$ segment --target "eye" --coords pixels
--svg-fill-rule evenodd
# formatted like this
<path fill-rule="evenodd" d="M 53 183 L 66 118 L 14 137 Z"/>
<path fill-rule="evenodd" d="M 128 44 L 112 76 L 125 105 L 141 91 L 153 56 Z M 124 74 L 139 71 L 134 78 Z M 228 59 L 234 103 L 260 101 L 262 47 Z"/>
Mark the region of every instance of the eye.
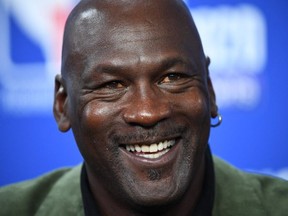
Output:
<path fill-rule="evenodd" d="M 90 100 L 97 100 L 105 102 L 114 102 L 122 97 L 127 91 L 128 87 L 125 82 L 126 81 L 114 79 L 102 79 L 104 80 L 99 79 L 95 81 L 90 86 L 88 85 L 82 89 L 83 98 L 84 97 L 90 98 L 88 99 Z"/>
<path fill-rule="evenodd" d="M 106 83 L 101 87 L 104 88 L 113 89 L 117 89 L 124 88 L 125 87 L 121 81 L 112 81 L 107 83 Z"/>
<path fill-rule="evenodd" d="M 171 73 L 167 75 L 159 82 L 159 84 L 163 84 L 176 82 L 180 80 L 189 77 L 185 74 L 179 73 Z"/>

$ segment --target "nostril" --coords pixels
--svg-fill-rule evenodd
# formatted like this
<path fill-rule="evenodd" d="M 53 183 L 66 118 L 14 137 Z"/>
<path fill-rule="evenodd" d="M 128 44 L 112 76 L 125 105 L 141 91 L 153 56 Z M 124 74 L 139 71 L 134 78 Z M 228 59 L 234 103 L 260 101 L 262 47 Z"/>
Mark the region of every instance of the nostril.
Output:
<path fill-rule="evenodd" d="M 140 126 L 144 128 L 150 128 L 156 125 L 163 120 L 165 119 L 161 118 L 158 118 L 161 116 L 146 115 L 142 115 L 138 114 L 140 115 L 136 115 L 131 118 L 131 116 L 125 118 L 125 122 L 133 126 Z"/>
<path fill-rule="evenodd" d="M 124 113 L 123 117 L 126 123 L 133 125 L 138 125 L 144 127 L 149 127 L 154 126 L 165 119 L 166 119 L 170 116 L 171 112 L 170 108 L 168 104 L 161 104 L 157 103 L 158 105 L 159 106 L 148 104 L 144 104 L 140 106 L 130 105 L 124 112 Z"/>

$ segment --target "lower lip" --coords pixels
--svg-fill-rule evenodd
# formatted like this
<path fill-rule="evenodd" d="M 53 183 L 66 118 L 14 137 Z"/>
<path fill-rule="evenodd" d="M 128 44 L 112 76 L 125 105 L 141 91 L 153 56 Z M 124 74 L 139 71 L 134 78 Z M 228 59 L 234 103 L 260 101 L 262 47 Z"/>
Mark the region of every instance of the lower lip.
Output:
<path fill-rule="evenodd" d="M 158 167 L 165 165 L 168 163 L 173 162 L 177 157 L 180 146 L 179 139 L 178 141 L 177 139 L 175 144 L 168 152 L 161 156 L 157 158 L 145 158 L 140 156 L 135 153 L 132 153 L 123 148 L 120 148 L 120 151 L 130 160 L 134 163 L 142 166 L 153 167 L 155 168 Z"/>

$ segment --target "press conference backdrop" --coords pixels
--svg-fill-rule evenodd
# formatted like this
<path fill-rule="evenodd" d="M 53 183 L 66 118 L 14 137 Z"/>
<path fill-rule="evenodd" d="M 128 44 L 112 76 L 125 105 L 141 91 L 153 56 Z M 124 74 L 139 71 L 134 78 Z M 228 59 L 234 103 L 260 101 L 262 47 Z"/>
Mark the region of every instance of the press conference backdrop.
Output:
<path fill-rule="evenodd" d="M 272 174 L 288 178 L 288 68 L 288 2 L 284 0 L 249 0 L 245 1 L 235 0 L 192 0 L 187 2 L 198 26 L 203 42 L 205 52 L 212 60 L 210 70 L 217 96 L 219 110 L 223 116 L 223 125 L 211 131 L 210 144 L 214 153 L 240 168 L 250 170 Z M 71 132 L 65 133 L 59 133 L 52 114 L 53 86 L 55 74 L 60 72 L 60 54 L 64 22 L 68 14 L 77 1 L 69 0 L 0 0 L 0 163 L 0 185 L 35 177 L 43 173 L 61 166 L 71 166 L 79 163 L 83 160 L 79 153 Z"/>

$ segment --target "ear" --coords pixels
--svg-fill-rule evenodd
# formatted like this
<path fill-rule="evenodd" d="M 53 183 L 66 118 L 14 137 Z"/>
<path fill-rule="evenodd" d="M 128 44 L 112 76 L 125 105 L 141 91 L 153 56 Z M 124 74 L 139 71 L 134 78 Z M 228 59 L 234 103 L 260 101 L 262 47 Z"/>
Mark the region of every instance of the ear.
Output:
<path fill-rule="evenodd" d="M 61 75 L 57 74 L 55 78 L 54 100 L 53 109 L 54 116 L 57 123 L 60 131 L 64 132 L 68 131 L 71 127 L 70 120 L 68 114 L 68 99 L 65 87 L 64 88 L 63 81 Z"/>
<path fill-rule="evenodd" d="M 207 79 L 208 91 L 209 95 L 210 105 L 211 113 L 211 117 L 214 118 L 217 116 L 218 112 L 218 107 L 216 103 L 216 98 L 214 90 L 210 76 L 209 72 L 209 68 L 210 62 L 211 62 L 209 57 L 206 57 L 206 63 Z"/>

